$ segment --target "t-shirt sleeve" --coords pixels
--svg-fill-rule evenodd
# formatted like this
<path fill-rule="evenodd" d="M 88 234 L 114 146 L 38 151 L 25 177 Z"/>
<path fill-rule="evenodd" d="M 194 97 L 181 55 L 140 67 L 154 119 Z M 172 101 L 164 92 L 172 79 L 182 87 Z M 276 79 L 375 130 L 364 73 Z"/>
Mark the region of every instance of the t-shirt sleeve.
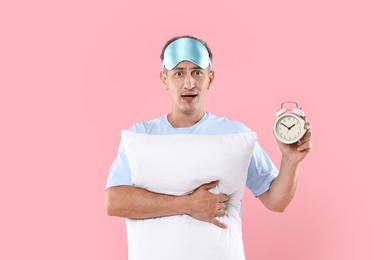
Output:
<path fill-rule="evenodd" d="M 115 159 L 110 168 L 109 173 L 108 179 L 106 185 L 106 189 L 116 186 L 120 186 L 124 185 L 131 186 L 133 185 L 131 172 L 124 146 L 122 140 L 121 140 L 119 145 L 117 157 Z M 143 129 L 142 124 L 139 123 L 134 125 L 127 130 L 134 132 L 142 132 Z M 138 130 L 141 129 L 141 131 Z"/>
<path fill-rule="evenodd" d="M 124 146 L 122 140 L 121 141 L 118 150 L 118 154 L 116 158 L 112 164 L 109 171 L 109 176 L 106 185 L 106 189 L 110 188 L 111 187 L 124 185 L 131 186 L 132 184 L 131 172 L 125 152 Z"/>
<path fill-rule="evenodd" d="M 279 174 L 279 170 L 275 166 L 269 157 L 266 153 L 261 147 L 258 143 L 256 143 L 249 167 L 246 185 L 250 189 L 254 196 L 258 196 L 269 190 L 270 186 L 272 182 L 277 176 Z"/>

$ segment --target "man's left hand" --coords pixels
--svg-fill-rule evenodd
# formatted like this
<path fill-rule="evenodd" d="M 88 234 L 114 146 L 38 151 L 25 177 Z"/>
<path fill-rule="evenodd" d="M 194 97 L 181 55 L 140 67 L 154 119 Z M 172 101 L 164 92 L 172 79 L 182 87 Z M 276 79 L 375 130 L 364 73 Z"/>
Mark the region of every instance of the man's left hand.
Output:
<path fill-rule="evenodd" d="M 307 121 L 304 127 L 307 130 L 305 134 L 297 143 L 291 144 L 285 144 L 277 140 L 278 145 L 283 157 L 293 163 L 298 164 L 304 159 L 309 152 L 312 147 L 311 140 L 311 134 L 310 130 L 311 128 L 311 124 Z"/>

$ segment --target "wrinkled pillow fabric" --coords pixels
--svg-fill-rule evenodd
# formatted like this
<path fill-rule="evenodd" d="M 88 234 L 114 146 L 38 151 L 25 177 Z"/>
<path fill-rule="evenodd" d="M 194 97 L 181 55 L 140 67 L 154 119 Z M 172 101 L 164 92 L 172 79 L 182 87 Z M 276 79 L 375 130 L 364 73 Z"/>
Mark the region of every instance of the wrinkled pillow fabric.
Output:
<path fill-rule="evenodd" d="M 196 135 L 192 134 L 158 135 L 141 134 L 123 130 L 122 138 L 132 175 L 133 185 L 153 192 L 178 196 L 192 193 L 200 185 L 216 180 L 221 182 L 209 192 L 226 194 L 230 197 L 227 206 L 228 215 L 218 219 L 228 225 L 228 229 L 222 229 L 210 223 L 197 220 L 187 215 L 180 215 L 147 219 L 126 219 L 129 259 L 135 260 L 154 260 L 158 259 L 181 260 L 205 260 L 209 259 L 240 260 L 245 259 L 242 240 L 241 223 L 241 203 L 244 193 L 249 163 L 251 158 L 256 140 L 256 134 L 252 132 L 222 135 Z"/>

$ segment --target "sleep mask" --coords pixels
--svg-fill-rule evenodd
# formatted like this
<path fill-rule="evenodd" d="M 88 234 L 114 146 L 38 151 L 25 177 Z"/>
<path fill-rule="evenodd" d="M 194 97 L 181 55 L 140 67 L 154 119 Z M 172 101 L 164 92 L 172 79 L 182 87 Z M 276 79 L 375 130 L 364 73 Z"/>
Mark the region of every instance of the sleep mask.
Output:
<path fill-rule="evenodd" d="M 181 38 L 174 41 L 169 44 L 166 48 L 164 52 L 164 58 L 162 63 L 162 67 L 171 70 L 175 68 L 180 62 L 185 61 L 189 61 L 197 65 L 203 69 L 209 66 L 211 67 L 211 61 L 209 57 L 209 54 L 205 46 L 200 42 L 192 38 L 188 38 L 184 37 L 186 38 Z"/>

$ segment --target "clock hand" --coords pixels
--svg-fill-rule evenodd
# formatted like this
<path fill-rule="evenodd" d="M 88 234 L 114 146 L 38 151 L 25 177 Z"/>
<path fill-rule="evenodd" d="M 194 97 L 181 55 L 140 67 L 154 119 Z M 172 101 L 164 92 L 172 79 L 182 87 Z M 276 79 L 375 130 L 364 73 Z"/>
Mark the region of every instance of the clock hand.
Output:
<path fill-rule="evenodd" d="M 285 125 L 286 124 L 281 123 L 281 125 L 282 125 L 288 129 L 290 128 Z"/>
<path fill-rule="evenodd" d="M 297 124 L 295 124 L 289 127 L 288 126 L 288 130 L 289 130 Z"/>

